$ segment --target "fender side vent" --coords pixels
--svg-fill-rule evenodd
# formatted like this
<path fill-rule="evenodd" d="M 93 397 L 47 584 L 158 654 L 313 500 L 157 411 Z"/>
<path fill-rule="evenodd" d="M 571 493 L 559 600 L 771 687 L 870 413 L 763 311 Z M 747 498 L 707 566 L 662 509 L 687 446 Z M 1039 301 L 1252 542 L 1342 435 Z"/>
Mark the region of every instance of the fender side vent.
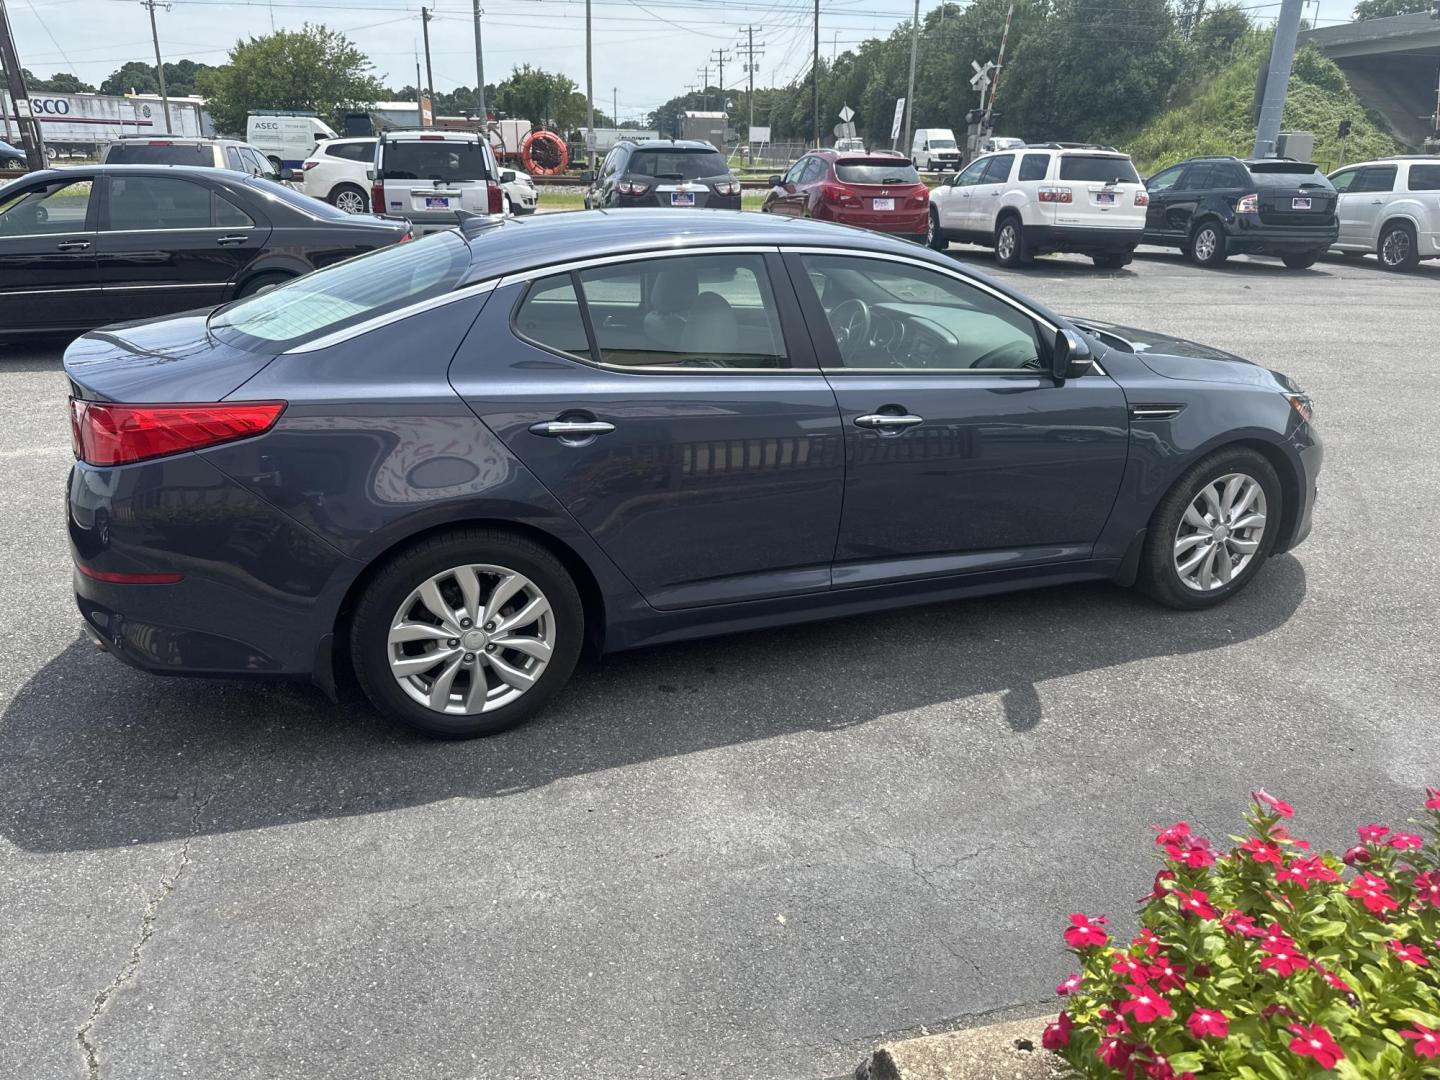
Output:
<path fill-rule="evenodd" d="M 1132 421 L 1142 421 L 1170 420 L 1179 415 L 1185 408 L 1185 404 L 1147 403 L 1132 403 L 1129 407 L 1129 415 Z"/>

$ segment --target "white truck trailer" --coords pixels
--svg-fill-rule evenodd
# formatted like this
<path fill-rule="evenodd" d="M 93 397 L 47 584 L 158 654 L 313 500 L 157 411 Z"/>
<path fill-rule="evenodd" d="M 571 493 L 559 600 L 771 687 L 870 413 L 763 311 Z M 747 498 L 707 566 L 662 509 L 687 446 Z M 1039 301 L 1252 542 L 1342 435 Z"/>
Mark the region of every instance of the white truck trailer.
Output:
<path fill-rule="evenodd" d="M 168 132 L 159 96 L 114 96 L 82 93 L 68 94 L 37 92 L 22 107 L 39 122 L 50 159 L 63 156 L 96 156 L 102 147 L 124 135 L 140 134 L 162 136 Z M 170 97 L 168 133 L 188 137 L 213 135 L 213 127 L 200 99 Z M 0 126 L 7 141 L 17 136 L 17 111 L 8 93 L 0 91 Z"/>

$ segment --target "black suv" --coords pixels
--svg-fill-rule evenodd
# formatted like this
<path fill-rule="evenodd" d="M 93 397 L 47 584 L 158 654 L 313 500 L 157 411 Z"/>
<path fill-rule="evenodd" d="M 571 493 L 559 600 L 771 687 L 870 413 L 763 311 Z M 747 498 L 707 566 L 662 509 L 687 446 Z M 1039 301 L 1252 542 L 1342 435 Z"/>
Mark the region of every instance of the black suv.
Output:
<path fill-rule="evenodd" d="M 638 142 L 626 140 L 621 142 L 610 151 L 597 174 L 585 174 L 583 178 L 591 183 L 584 197 L 586 209 L 621 207 L 657 207 L 713 208 L 737 210 L 741 208 L 741 188 L 722 154 L 709 142 L 690 140 L 653 140 Z"/>
<path fill-rule="evenodd" d="M 1200 266 L 1217 267 L 1231 254 L 1278 255 L 1289 269 L 1309 268 L 1338 239 L 1337 194 L 1327 179 L 1313 164 L 1284 159 L 1244 160 L 1232 157 L 1198 157 L 1163 169 L 1146 179 L 1149 201 L 1143 243 L 1181 248 Z"/>

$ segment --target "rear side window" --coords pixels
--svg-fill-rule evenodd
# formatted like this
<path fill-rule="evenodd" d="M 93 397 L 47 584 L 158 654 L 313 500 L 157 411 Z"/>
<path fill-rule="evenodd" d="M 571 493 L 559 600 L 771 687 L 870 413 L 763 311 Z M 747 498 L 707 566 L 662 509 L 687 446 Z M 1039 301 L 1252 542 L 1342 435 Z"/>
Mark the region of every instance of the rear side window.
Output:
<path fill-rule="evenodd" d="M 632 175 L 647 176 L 659 179 L 691 180 L 729 176 L 729 169 L 723 156 L 713 150 L 686 150 L 678 149 L 652 150 L 640 149 L 633 154 L 626 171 Z"/>
<path fill-rule="evenodd" d="M 404 141 L 385 142 L 382 158 L 383 179 L 416 180 L 438 182 L 450 182 L 484 180 L 490 176 L 483 148 L 479 142 L 459 141 Z"/>
<path fill-rule="evenodd" d="M 535 343 L 563 353 L 588 358 L 590 349 L 581 311 L 579 296 L 570 273 L 537 280 L 530 288 L 515 317 L 515 327 L 521 336 Z"/>
<path fill-rule="evenodd" d="M 1094 182 L 1139 183 L 1139 178 L 1131 161 L 1124 157 L 1093 155 L 1067 154 L 1060 157 L 1059 179 L 1080 182 Z"/>
<path fill-rule="evenodd" d="M 1410 167 L 1408 182 L 1408 191 L 1435 191 L 1440 190 L 1440 164 L 1417 164 Z"/>
<path fill-rule="evenodd" d="M 212 197 L 210 189 L 186 180 L 168 177 L 134 176 L 115 175 L 110 179 L 108 209 L 108 229 L 119 231 L 152 231 L 203 228 L 212 227 Z"/>
<path fill-rule="evenodd" d="M 209 319 L 208 329 L 224 343 L 261 352 L 280 352 L 300 342 L 453 290 L 470 264 L 470 248 L 457 232 L 443 232 L 412 243 L 392 245 L 299 277 L 284 285 L 218 309 Z"/>
<path fill-rule="evenodd" d="M 897 158 L 872 161 L 837 163 L 835 167 L 837 178 L 842 182 L 854 184 L 916 184 L 920 182 L 917 170 L 907 161 Z"/>
<path fill-rule="evenodd" d="M 980 183 L 999 183 L 1007 181 L 1015 158 L 1014 154 L 1002 154 L 991 159 Z"/>
<path fill-rule="evenodd" d="M 373 160 L 374 152 L 374 144 L 366 143 L 348 143 L 336 145 L 324 145 L 324 153 L 328 156 L 358 162 L 368 162 Z"/>
<path fill-rule="evenodd" d="M 104 158 L 105 164 L 157 164 L 211 167 L 215 165 L 214 148 L 209 144 L 176 144 L 161 142 L 121 142 L 110 146 Z"/>
<path fill-rule="evenodd" d="M 1048 155 L 1040 154 L 1025 154 L 1022 159 L 1018 179 L 1022 181 L 1037 181 L 1045 179 L 1047 174 L 1050 160 Z"/>

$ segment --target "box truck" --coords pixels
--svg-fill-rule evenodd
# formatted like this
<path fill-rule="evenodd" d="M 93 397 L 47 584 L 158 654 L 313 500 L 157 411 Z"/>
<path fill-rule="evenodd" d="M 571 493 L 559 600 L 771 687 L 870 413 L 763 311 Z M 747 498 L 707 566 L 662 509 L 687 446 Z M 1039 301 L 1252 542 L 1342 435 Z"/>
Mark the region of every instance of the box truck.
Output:
<path fill-rule="evenodd" d="M 162 136 L 168 132 L 161 100 L 156 96 L 116 96 L 92 94 L 60 94 L 41 92 L 31 96 L 21 108 L 37 120 L 51 160 L 63 156 L 97 156 L 102 147 L 124 135 L 146 134 Z M 169 103 L 169 134 L 188 137 L 210 136 L 214 131 L 200 98 L 172 98 Z M 7 92 L 0 92 L 0 137 L 13 143 L 18 138 L 17 111 Z"/>

